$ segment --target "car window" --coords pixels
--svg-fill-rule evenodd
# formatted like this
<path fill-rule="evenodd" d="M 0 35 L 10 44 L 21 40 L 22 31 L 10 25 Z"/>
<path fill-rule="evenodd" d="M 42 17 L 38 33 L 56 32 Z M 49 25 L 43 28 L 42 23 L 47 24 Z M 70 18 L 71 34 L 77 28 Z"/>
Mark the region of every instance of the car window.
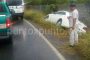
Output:
<path fill-rule="evenodd" d="M 7 11 L 4 5 L 2 4 L 0 4 L 0 13 L 6 13 Z"/>
<path fill-rule="evenodd" d="M 10 13 L 9 9 L 7 5 L 3 3 L 1 3 L 0 6 L 0 15 L 5 14 L 6 14 Z"/>
<path fill-rule="evenodd" d="M 55 12 L 55 14 L 66 15 L 66 13 L 64 12 Z"/>
<path fill-rule="evenodd" d="M 4 12 L 4 7 L 3 9 L 2 5 L 0 5 L 0 12 Z"/>
<path fill-rule="evenodd" d="M 7 4 L 10 6 L 17 6 L 22 4 L 22 0 L 6 0 Z"/>

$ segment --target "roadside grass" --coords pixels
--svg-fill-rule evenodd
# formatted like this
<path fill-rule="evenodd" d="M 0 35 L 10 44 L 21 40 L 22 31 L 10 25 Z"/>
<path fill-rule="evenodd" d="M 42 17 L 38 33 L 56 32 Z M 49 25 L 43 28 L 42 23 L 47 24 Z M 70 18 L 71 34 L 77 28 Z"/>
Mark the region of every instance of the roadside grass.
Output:
<path fill-rule="evenodd" d="M 58 26 L 55 24 L 48 21 L 46 21 L 44 20 L 45 14 L 42 12 L 30 9 L 26 10 L 25 9 L 25 13 L 24 17 L 30 21 L 35 23 L 44 29 L 50 32 L 51 30 L 52 32 L 51 33 L 55 35 L 56 36 L 61 37 L 59 38 L 63 38 L 67 37 L 68 33 L 67 34 L 67 29 L 61 28 L 63 27 Z"/>
<path fill-rule="evenodd" d="M 79 45 L 75 48 L 78 52 L 79 54 L 80 52 L 81 57 L 82 55 L 83 60 L 90 60 L 90 31 L 88 31 L 87 34 L 83 35 L 80 37 L 80 41 Z"/>
<path fill-rule="evenodd" d="M 48 33 L 51 31 L 53 32 L 51 33 L 55 36 L 60 37 L 58 38 L 68 39 L 68 35 L 69 37 L 68 33 L 68 29 L 65 29 L 61 27 L 57 26 L 57 25 L 44 20 L 45 14 L 43 12 L 30 9 L 26 10 L 25 11 L 25 16 L 24 14 L 25 19 L 30 20 L 28 21 L 33 22 L 44 29 L 48 31 L 49 29 L 50 31 Z M 79 53 L 82 58 L 82 60 L 90 60 L 90 33 L 88 30 L 87 34 L 85 34 L 81 36 L 80 37 L 79 41 L 80 41 L 78 46 L 77 44 L 77 46 L 73 48 L 69 47 L 68 43 L 69 44 L 68 42 L 67 42 L 60 47 L 59 49 L 64 51 L 64 53 L 68 53 L 72 55 L 75 54 Z"/>

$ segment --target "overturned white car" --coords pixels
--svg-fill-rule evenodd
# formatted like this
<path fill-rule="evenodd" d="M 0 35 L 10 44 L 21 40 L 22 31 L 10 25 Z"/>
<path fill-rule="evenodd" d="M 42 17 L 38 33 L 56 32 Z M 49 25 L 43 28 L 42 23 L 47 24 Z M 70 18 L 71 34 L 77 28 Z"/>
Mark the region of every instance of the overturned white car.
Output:
<path fill-rule="evenodd" d="M 69 27 L 69 22 L 68 18 L 70 15 L 68 11 L 59 11 L 54 13 L 48 14 L 45 18 L 45 20 L 50 22 L 53 23 L 54 23 L 63 27 L 69 28 L 70 26 Z M 80 21 L 77 22 L 77 23 L 79 27 L 78 30 L 79 33 L 86 33 L 86 31 L 87 30 L 83 29 L 88 27 L 83 23 Z"/>

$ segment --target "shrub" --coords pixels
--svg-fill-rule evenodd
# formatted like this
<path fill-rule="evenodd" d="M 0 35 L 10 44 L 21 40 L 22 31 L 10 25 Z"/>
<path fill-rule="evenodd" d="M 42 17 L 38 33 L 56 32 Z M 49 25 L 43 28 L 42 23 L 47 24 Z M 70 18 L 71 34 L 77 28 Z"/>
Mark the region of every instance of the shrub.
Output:
<path fill-rule="evenodd" d="M 83 55 L 84 60 L 90 60 L 90 32 L 88 32 L 88 33 L 80 37 L 80 42 L 78 46 L 76 48 L 80 54 L 82 57 Z"/>
<path fill-rule="evenodd" d="M 56 12 L 58 9 L 58 5 L 56 4 L 49 4 L 51 5 L 46 5 L 44 12 L 47 13 Z"/>

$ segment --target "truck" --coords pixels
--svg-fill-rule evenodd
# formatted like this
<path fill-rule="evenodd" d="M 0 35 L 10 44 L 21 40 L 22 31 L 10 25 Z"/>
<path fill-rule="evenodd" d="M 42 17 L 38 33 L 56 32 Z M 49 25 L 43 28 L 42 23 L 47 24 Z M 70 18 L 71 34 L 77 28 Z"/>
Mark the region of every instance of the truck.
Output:
<path fill-rule="evenodd" d="M 12 10 L 13 14 L 13 18 L 19 18 L 20 16 L 21 20 L 23 20 L 24 12 L 24 0 L 4 0 L 4 2 L 6 2 L 11 12 Z"/>

